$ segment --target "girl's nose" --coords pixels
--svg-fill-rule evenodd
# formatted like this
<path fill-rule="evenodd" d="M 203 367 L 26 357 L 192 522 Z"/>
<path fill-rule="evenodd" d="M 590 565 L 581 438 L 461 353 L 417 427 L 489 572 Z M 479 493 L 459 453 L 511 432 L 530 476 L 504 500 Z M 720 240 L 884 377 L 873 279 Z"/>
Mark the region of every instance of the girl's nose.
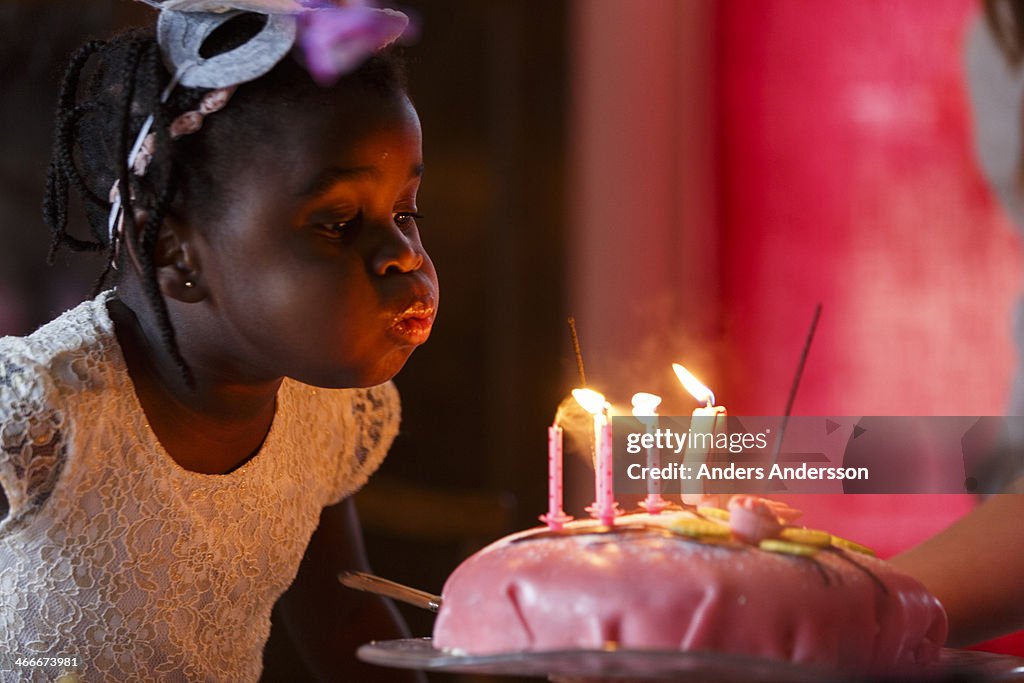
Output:
<path fill-rule="evenodd" d="M 414 235 L 406 235 L 392 220 L 386 231 L 386 237 L 382 239 L 373 256 L 372 266 L 375 274 L 383 276 L 392 272 L 403 273 L 414 272 L 422 267 L 424 260 L 424 254 L 418 239 Z"/>

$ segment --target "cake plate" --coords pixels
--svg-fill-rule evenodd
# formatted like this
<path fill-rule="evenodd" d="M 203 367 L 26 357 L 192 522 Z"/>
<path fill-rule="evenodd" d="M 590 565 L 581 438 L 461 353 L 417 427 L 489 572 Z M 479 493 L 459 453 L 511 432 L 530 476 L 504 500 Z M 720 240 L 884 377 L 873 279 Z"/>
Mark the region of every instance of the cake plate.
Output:
<path fill-rule="evenodd" d="M 359 648 L 357 656 L 364 661 L 384 666 L 450 673 L 470 673 L 509 676 L 549 677 L 554 681 L 613 680 L 628 681 L 669 680 L 681 683 L 840 683 L 871 680 L 864 677 L 816 667 L 751 657 L 704 652 L 687 652 L 656 650 L 570 650 L 482 655 L 451 654 L 434 648 L 430 638 L 419 638 L 372 642 Z M 1024 659 L 1003 655 L 963 650 L 945 649 L 939 664 L 912 671 L 901 671 L 878 680 L 892 681 L 953 682 L 1024 681 Z"/>

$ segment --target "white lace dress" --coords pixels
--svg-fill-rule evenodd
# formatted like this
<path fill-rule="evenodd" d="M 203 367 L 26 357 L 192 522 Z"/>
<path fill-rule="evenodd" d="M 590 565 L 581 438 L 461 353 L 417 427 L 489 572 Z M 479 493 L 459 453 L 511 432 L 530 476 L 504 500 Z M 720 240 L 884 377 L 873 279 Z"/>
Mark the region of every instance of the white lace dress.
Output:
<path fill-rule="evenodd" d="M 293 580 L 322 509 L 354 493 L 380 464 L 397 430 L 400 404 L 393 384 L 358 390 L 323 390 L 287 380 L 281 385 L 274 423 L 260 452 L 235 472 L 210 476 L 181 469 L 159 444 L 136 397 L 106 307 L 110 292 L 71 310 L 26 338 L 0 338 L 0 479 L 10 510 L 0 523 L 0 681 L 55 680 L 63 667 L 32 669 L 13 666 L 14 657 L 75 656 L 82 681 L 255 681 L 259 677 L 272 606 Z"/>

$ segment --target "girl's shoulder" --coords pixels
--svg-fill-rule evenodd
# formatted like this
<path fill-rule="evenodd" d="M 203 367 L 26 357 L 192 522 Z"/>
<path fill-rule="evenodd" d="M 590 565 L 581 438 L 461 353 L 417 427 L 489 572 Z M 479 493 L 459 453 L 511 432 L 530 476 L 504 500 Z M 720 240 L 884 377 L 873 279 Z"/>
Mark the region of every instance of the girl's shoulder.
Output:
<path fill-rule="evenodd" d="M 325 455 L 330 462 L 328 476 L 329 488 L 327 505 L 336 503 L 358 490 L 381 464 L 398 432 L 401 414 L 399 395 L 393 381 L 367 388 L 341 389 L 320 389 L 289 380 L 288 391 L 293 402 L 292 407 L 302 414 L 303 448 L 313 453 Z"/>
<path fill-rule="evenodd" d="M 371 459 L 375 451 L 381 450 L 380 459 L 384 455 L 397 433 L 400 420 L 400 402 L 397 390 L 392 381 L 374 387 L 352 390 L 352 413 L 354 420 L 354 459 L 361 466 Z"/>
<path fill-rule="evenodd" d="M 116 343 L 105 309 L 106 295 L 102 295 L 65 313 L 28 336 L 0 338 L 0 491 L 6 515 L 0 515 L 0 531 L 8 531 L 21 519 L 40 506 L 52 489 L 64 455 L 68 431 L 69 410 L 81 392 L 99 389 L 109 375 L 110 343 Z"/>
<path fill-rule="evenodd" d="M 92 386 L 100 382 L 121 356 L 111 352 L 116 349 L 116 339 L 106 305 L 113 292 L 108 291 L 67 311 L 26 337 L 0 337 L 0 412 L 12 401 L 55 392 L 64 393 Z"/>

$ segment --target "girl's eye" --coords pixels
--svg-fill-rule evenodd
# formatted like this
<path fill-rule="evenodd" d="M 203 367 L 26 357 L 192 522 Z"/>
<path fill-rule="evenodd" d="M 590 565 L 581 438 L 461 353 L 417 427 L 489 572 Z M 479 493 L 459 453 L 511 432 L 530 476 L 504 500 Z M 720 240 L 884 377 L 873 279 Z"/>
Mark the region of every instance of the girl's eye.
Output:
<path fill-rule="evenodd" d="M 399 212 L 394 215 L 394 220 L 396 225 L 400 228 L 404 229 L 408 227 L 414 226 L 417 220 L 422 219 L 422 215 L 414 212 Z"/>
<path fill-rule="evenodd" d="M 317 229 L 328 238 L 334 240 L 338 240 L 345 236 L 347 232 L 351 231 L 361 216 L 358 215 L 351 219 L 342 221 L 335 221 L 316 224 Z"/>

